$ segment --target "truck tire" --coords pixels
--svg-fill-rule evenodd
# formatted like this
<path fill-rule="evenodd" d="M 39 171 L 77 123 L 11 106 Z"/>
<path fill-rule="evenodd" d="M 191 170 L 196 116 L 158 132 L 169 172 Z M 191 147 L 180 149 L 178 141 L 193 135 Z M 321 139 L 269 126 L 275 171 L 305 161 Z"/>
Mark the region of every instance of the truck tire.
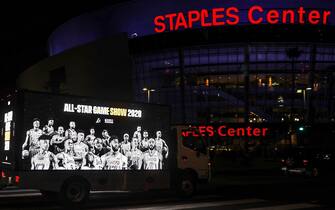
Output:
<path fill-rule="evenodd" d="M 70 206 L 79 206 L 83 204 L 88 200 L 90 188 L 89 185 L 86 180 L 85 180 L 81 178 L 72 178 L 64 182 L 64 183 L 59 194 L 60 200 L 61 201 L 63 205 Z"/>
<path fill-rule="evenodd" d="M 183 198 L 189 198 L 193 196 L 195 194 L 196 190 L 196 181 L 197 179 L 193 173 L 187 172 L 183 172 L 183 173 L 179 180 L 177 189 L 178 191 L 178 195 Z"/>

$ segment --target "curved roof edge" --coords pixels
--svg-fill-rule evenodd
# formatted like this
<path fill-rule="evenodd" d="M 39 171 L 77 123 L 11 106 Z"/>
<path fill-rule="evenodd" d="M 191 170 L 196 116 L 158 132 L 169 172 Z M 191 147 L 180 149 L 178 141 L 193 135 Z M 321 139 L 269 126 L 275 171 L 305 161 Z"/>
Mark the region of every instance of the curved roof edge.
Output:
<path fill-rule="evenodd" d="M 240 11 L 241 25 L 248 24 L 246 12 L 251 6 L 258 5 L 262 6 L 266 10 L 277 8 L 284 9 L 283 5 L 287 8 L 297 8 L 301 6 L 307 9 L 332 10 L 332 15 L 329 21 L 331 25 L 335 25 L 335 1 L 326 2 L 314 1 L 298 1 L 288 0 L 276 1 L 260 0 L 256 2 L 240 0 L 211 0 L 205 1 L 183 0 L 164 0 L 160 1 L 154 0 L 133 0 L 122 3 L 115 4 L 93 12 L 84 14 L 71 19 L 58 27 L 53 31 L 48 40 L 48 47 L 50 56 L 57 54 L 69 49 L 106 37 L 119 33 L 127 33 L 128 35 L 145 36 L 155 34 L 154 27 L 154 19 L 156 16 L 179 12 L 186 12 L 190 10 L 196 10 L 217 8 L 238 7 Z M 199 27 L 197 24 L 195 27 Z"/>

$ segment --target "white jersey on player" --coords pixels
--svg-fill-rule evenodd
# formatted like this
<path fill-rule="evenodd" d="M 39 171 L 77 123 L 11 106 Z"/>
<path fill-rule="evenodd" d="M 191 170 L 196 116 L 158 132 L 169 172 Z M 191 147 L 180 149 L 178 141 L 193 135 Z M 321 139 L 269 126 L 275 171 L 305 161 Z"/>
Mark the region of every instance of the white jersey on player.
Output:
<path fill-rule="evenodd" d="M 58 167 L 57 169 L 74 170 L 76 169 L 76 166 L 74 158 L 74 154 L 70 153 L 62 152 L 57 155 L 57 158 L 61 160 L 61 161 L 58 162 Z"/>
<path fill-rule="evenodd" d="M 121 152 L 113 153 L 115 152 L 111 152 L 107 153 L 101 157 L 103 168 L 105 170 L 123 170 L 127 169 L 127 157 L 120 153 Z"/>
<path fill-rule="evenodd" d="M 65 138 L 68 139 L 72 139 L 73 136 L 77 135 L 77 131 L 76 133 L 75 129 L 70 128 L 66 130 L 65 133 Z"/>
<path fill-rule="evenodd" d="M 162 153 L 163 147 L 163 143 L 161 139 L 156 139 L 156 150 L 160 153 Z"/>
<path fill-rule="evenodd" d="M 38 153 L 32 157 L 31 162 L 31 170 L 49 170 L 54 160 L 54 157 L 52 153 L 48 151 L 43 152 L 45 153 Z"/>
<path fill-rule="evenodd" d="M 33 156 L 38 153 L 37 149 L 39 148 L 38 140 L 39 138 L 43 133 L 41 129 L 30 129 L 27 133 L 29 144 L 29 150 L 31 154 L 31 156 Z"/>
<path fill-rule="evenodd" d="M 161 163 L 162 159 L 162 155 L 156 150 L 150 150 L 145 153 L 144 154 L 143 160 L 144 164 L 144 169 L 147 170 L 157 170 L 162 169 Z"/>
<path fill-rule="evenodd" d="M 101 157 L 100 157 L 96 155 L 94 155 L 94 164 L 96 168 L 97 169 L 101 170 L 103 168 L 102 161 Z"/>
<path fill-rule="evenodd" d="M 129 157 L 131 149 L 131 145 L 130 142 L 124 143 L 126 142 L 122 142 L 121 145 L 121 153 L 127 157 Z"/>
<path fill-rule="evenodd" d="M 143 153 L 138 149 L 134 149 L 136 150 L 131 151 L 129 158 L 129 168 L 132 169 L 140 170 L 142 166 L 143 158 Z"/>
<path fill-rule="evenodd" d="M 155 141 L 156 149 L 159 153 L 163 155 L 163 148 L 165 148 L 165 152 L 167 153 L 164 154 L 165 156 L 166 159 L 168 155 L 168 148 L 166 143 L 163 139 L 159 138 L 156 138 Z"/>
<path fill-rule="evenodd" d="M 79 143 L 74 143 L 74 151 L 76 155 L 81 157 L 84 158 L 84 157 L 88 151 L 88 147 L 85 143 L 81 142 Z"/>

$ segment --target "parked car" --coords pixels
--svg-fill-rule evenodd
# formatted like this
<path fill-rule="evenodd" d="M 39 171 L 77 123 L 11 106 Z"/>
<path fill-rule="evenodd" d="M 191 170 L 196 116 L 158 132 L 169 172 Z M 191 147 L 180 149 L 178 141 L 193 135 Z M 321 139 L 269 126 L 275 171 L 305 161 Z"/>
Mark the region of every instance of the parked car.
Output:
<path fill-rule="evenodd" d="M 281 160 L 282 165 L 281 169 L 286 175 L 290 175 L 294 174 L 310 176 L 317 177 L 317 176 L 330 174 L 335 172 L 335 151 L 329 150 L 310 148 L 311 149 L 303 148 L 294 148 L 286 153 Z"/>

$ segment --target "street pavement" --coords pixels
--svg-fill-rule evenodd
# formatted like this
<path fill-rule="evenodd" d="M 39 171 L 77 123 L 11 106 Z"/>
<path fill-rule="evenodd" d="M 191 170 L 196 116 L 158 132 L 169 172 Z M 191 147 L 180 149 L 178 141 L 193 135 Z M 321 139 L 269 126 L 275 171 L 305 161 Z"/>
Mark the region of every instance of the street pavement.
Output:
<path fill-rule="evenodd" d="M 291 210 L 299 209 L 318 210 L 322 209 L 334 210 L 335 206 L 333 203 L 335 185 L 331 183 L 326 179 L 306 179 L 298 177 L 288 177 L 278 181 L 274 179 L 272 182 L 267 179 L 261 184 L 259 180 L 253 183 L 249 180 L 249 184 L 244 183 L 241 178 L 240 183 L 230 184 L 216 184 L 199 186 L 199 192 L 193 198 L 186 200 L 180 199 L 172 192 L 129 193 L 121 192 L 92 192 L 89 200 L 83 209 L 102 210 L 113 210 L 117 209 L 130 210 L 136 209 L 141 210 L 180 210 L 184 209 L 225 210 Z M 36 190 L 24 190 L 10 187 L 0 191 L 0 209 L 44 210 L 68 209 L 61 206 L 56 200 L 47 200 Z"/>
<path fill-rule="evenodd" d="M 127 210 L 173 210 L 196 209 L 205 209 L 212 210 L 216 209 L 239 210 L 267 210 L 265 209 L 282 210 L 307 209 L 313 210 L 320 209 L 324 209 L 320 204 L 314 203 L 299 202 L 295 203 L 288 203 L 268 200 L 257 198 L 233 199 L 225 200 L 225 198 L 220 196 L 195 196 L 192 200 L 184 201 L 177 200 L 172 198 L 155 200 L 153 204 L 150 204 L 150 200 L 134 203 L 127 204 L 118 202 L 118 204 L 111 202 L 108 205 L 104 202 L 99 204 L 100 199 L 91 199 L 91 204 L 86 207 L 87 209 L 98 210 L 114 210 L 118 209 Z M 9 203 L 5 206 L 0 207 L 2 209 L 26 209 L 24 210 L 33 209 L 50 209 L 48 210 L 57 209 L 66 209 L 53 202 L 48 202 L 44 201 L 40 194 L 36 191 L 10 190 L 6 190 L 0 193 L 0 199 L 9 198 L 15 198 L 16 201 L 12 200 L 12 204 Z M 110 194 L 108 198 L 114 198 Z M 20 201 L 23 197 L 25 199 Z"/>

